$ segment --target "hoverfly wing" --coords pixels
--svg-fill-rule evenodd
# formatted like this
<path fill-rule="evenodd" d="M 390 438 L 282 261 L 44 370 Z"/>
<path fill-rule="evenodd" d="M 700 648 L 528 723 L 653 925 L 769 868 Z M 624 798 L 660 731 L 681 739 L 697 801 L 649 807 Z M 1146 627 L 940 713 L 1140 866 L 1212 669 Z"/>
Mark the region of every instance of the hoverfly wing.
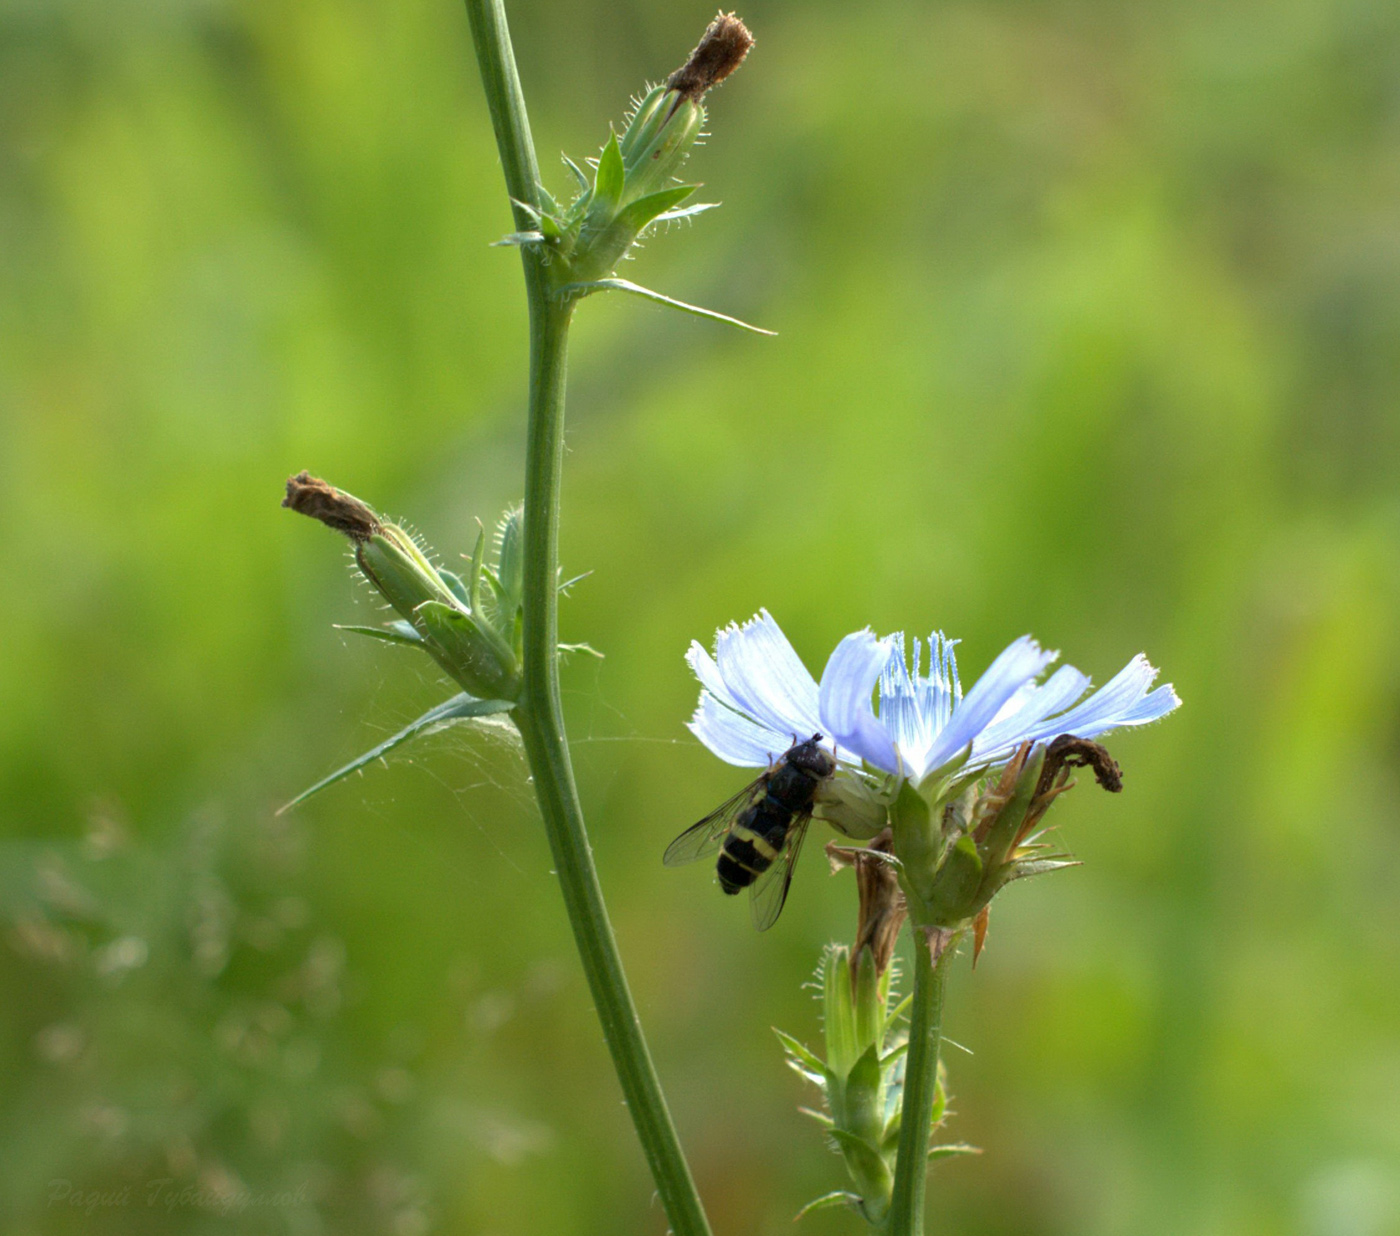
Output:
<path fill-rule="evenodd" d="M 811 820 L 811 811 L 806 811 L 793 820 L 782 851 L 772 864 L 753 884 L 750 891 L 750 906 L 754 926 L 759 931 L 765 931 L 775 923 L 784 906 L 792 879 L 794 869 Z"/>
<path fill-rule="evenodd" d="M 680 866 L 714 854 L 720 847 L 738 815 L 753 803 L 760 794 L 767 778 L 766 773 L 746 786 L 710 813 L 679 835 L 667 848 L 662 861 L 667 866 Z"/>

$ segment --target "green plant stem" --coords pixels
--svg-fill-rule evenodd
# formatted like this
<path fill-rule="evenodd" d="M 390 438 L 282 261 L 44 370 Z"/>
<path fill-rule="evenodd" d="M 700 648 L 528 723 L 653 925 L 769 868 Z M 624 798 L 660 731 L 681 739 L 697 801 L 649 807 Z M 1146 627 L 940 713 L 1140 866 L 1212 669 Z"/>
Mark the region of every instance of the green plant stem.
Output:
<path fill-rule="evenodd" d="M 906 1067 L 902 1117 L 891 1206 L 887 1230 L 889 1236 L 924 1236 L 924 1205 L 929 1145 L 941 1042 L 941 1026 L 947 971 L 955 951 L 955 941 L 949 941 L 935 964 L 928 932 L 915 926 L 912 931 L 914 942 L 914 975 L 909 1046 Z"/>
<path fill-rule="evenodd" d="M 710 1230 L 664 1098 L 635 1009 L 601 891 L 573 775 L 560 704 L 557 657 L 558 521 L 563 453 L 567 342 L 573 302 L 553 295 L 543 257 L 534 246 L 522 246 L 530 327 L 529 415 L 524 516 L 523 689 L 513 716 L 522 736 L 575 941 L 624 1096 L 672 1230 L 678 1236 L 709 1236 Z M 508 191 L 513 200 L 538 207 L 538 169 L 502 0 L 467 0 L 467 8 Z M 514 206 L 517 227 L 530 226 L 528 212 Z"/>

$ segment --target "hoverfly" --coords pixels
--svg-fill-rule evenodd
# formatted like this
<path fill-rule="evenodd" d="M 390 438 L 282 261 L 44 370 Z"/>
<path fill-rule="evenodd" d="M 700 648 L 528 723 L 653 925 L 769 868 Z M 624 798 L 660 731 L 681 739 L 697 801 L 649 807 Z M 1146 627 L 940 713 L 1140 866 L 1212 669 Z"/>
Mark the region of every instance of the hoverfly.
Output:
<path fill-rule="evenodd" d="M 794 745 L 749 785 L 676 838 L 667 849 L 662 862 L 671 867 L 693 862 L 718 850 L 717 877 L 723 892 L 732 895 L 749 886 L 752 917 L 757 930 L 770 928 L 783 909 L 795 864 L 821 788 L 835 775 L 837 765 L 834 756 L 820 745 L 822 735 L 818 734 Z"/>

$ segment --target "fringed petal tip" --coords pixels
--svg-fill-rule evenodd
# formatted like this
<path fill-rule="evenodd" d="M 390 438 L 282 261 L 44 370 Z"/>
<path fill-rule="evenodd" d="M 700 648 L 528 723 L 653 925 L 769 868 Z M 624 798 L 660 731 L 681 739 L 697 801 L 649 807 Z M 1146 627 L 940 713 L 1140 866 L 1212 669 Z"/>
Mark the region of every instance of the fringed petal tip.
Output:
<path fill-rule="evenodd" d="M 818 720 L 818 686 L 777 623 L 766 610 L 762 610 L 742 627 L 732 625 L 717 635 L 715 665 L 734 706 L 777 733 L 807 735 L 816 731 Z"/>

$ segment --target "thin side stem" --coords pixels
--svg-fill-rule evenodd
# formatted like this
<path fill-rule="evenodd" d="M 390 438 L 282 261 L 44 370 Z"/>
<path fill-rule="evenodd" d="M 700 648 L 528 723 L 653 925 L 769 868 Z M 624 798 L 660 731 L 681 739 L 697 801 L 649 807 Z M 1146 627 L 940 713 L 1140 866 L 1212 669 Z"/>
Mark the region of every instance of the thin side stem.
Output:
<path fill-rule="evenodd" d="M 599 884 L 571 766 L 560 702 L 557 659 L 558 523 L 563 454 L 567 345 L 573 303 L 551 295 L 548 269 L 533 245 L 522 247 L 529 311 L 530 337 L 529 411 L 524 516 L 523 690 L 514 717 L 524 743 L 564 900 L 580 957 L 625 1099 L 668 1219 L 675 1236 L 709 1236 L 710 1230 L 668 1110 L 631 996 Z M 501 0 L 465 0 L 509 193 L 514 201 L 538 205 L 536 157 Z M 528 214 L 515 205 L 517 227 L 528 226 Z"/>
<path fill-rule="evenodd" d="M 935 964 L 928 931 L 915 927 L 912 932 L 914 940 L 914 976 L 909 1047 L 907 1055 L 903 1110 L 887 1236 L 924 1236 L 924 1207 L 929 1145 L 941 1042 L 941 1026 L 947 971 L 955 951 L 954 942 L 947 942 Z"/>

